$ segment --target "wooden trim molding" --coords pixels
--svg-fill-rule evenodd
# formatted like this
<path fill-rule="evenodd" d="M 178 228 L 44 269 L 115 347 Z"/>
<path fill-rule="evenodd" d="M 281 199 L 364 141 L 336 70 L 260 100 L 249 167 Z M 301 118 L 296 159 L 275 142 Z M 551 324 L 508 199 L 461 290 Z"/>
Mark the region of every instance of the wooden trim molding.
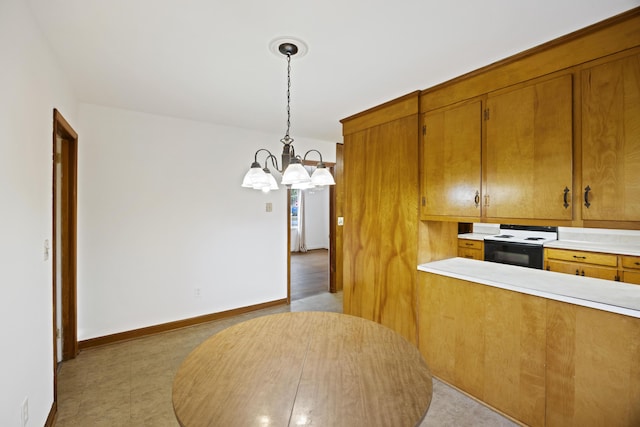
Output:
<path fill-rule="evenodd" d="M 341 120 L 340 121 L 343 125 L 343 135 L 349 135 L 353 133 L 402 118 L 419 113 L 419 99 L 420 91 L 415 91 L 408 94 L 367 110 Z"/>
<path fill-rule="evenodd" d="M 89 339 L 80 341 L 79 345 L 80 351 L 91 348 L 115 343 L 144 337 L 175 330 L 199 324 L 222 319 L 266 308 L 287 304 L 287 298 L 229 310 L 166 323 L 151 326 Z"/>
<path fill-rule="evenodd" d="M 568 68 L 635 47 L 640 43 L 640 7 L 638 7 L 576 31 L 452 79 L 424 90 L 421 97 L 421 111 L 425 112 L 525 81 Z"/>

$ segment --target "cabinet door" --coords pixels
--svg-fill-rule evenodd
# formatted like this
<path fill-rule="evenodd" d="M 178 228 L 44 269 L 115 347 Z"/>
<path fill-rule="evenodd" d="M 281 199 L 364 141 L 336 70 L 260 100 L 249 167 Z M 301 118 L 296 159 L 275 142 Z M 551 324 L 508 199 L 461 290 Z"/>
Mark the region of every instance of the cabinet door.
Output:
<path fill-rule="evenodd" d="M 422 169 L 422 217 L 444 216 L 453 217 L 480 217 L 481 157 L 481 101 L 476 101 L 468 104 L 448 109 L 428 113 L 423 116 L 423 133 L 424 139 Z"/>
<path fill-rule="evenodd" d="M 640 270 L 639 272 L 631 271 L 623 271 L 622 276 L 622 280 L 623 282 L 632 284 L 636 284 L 640 285 Z"/>
<path fill-rule="evenodd" d="M 485 216 L 495 218 L 519 218 L 572 220 L 571 195 L 563 190 L 572 188 L 572 79 L 570 74 L 549 80 L 536 83 L 508 92 L 488 96 L 486 117 L 486 169 Z"/>
<path fill-rule="evenodd" d="M 640 220 L 640 53 L 631 56 L 587 69 L 582 72 L 582 186 L 582 217 L 586 220 L 607 220 L 636 221 Z"/>

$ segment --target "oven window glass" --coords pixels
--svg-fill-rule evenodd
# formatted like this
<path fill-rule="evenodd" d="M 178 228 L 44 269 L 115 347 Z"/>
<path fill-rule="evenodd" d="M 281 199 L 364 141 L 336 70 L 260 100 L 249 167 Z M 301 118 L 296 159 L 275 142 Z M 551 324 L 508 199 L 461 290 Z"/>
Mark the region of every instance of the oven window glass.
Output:
<path fill-rule="evenodd" d="M 523 253 L 496 251 L 493 255 L 495 262 L 515 265 L 524 266 L 529 266 L 529 254 Z"/>

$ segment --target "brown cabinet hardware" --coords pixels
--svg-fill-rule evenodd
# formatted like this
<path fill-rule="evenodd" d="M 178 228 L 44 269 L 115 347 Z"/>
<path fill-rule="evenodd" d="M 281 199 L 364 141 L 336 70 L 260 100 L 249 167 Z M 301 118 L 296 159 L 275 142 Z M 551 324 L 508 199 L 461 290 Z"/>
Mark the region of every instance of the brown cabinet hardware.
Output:
<path fill-rule="evenodd" d="M 586 186 L 588 187 L 585 187 L 584 198 L 584 206 L 587 208 L 589 208 L 591 204 L 590 203 L 588 199 L 589 199 L 588 197 L 589 193 L 591 190 L 590 186 Z"/>
<path fill-rule="evenodd" d="M 479 191 L 476 191 L 474 199 L 475 207 L 478 208 L 480 203 L 480 198 Z"/>
<path fill-rule="evenodd" d="M 563 201 L 564 199 L 563 207 L 566 209 L 570 206 L 568 202 L 568 194 L 570 191 L 567 186 L 563 191 Z"/>

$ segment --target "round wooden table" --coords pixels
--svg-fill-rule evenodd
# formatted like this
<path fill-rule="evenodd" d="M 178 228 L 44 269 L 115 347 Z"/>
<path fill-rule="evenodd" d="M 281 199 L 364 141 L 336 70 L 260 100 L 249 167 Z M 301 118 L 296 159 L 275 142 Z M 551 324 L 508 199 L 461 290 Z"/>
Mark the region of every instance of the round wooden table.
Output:
<path fill-rule="evenodd" d="M 240 323 L 213 335 L 193 351 L 180 366 L 173 383 L 173 405 L 176 416 L 181 426 L 350 426 L 415 426 L 421 422 L 431 402 L 432 382 L 430 371 L 418 350 L 397 333 L 374 322 L 349 315 L 325 312 L 298 312 L 264 316 Z"/>

